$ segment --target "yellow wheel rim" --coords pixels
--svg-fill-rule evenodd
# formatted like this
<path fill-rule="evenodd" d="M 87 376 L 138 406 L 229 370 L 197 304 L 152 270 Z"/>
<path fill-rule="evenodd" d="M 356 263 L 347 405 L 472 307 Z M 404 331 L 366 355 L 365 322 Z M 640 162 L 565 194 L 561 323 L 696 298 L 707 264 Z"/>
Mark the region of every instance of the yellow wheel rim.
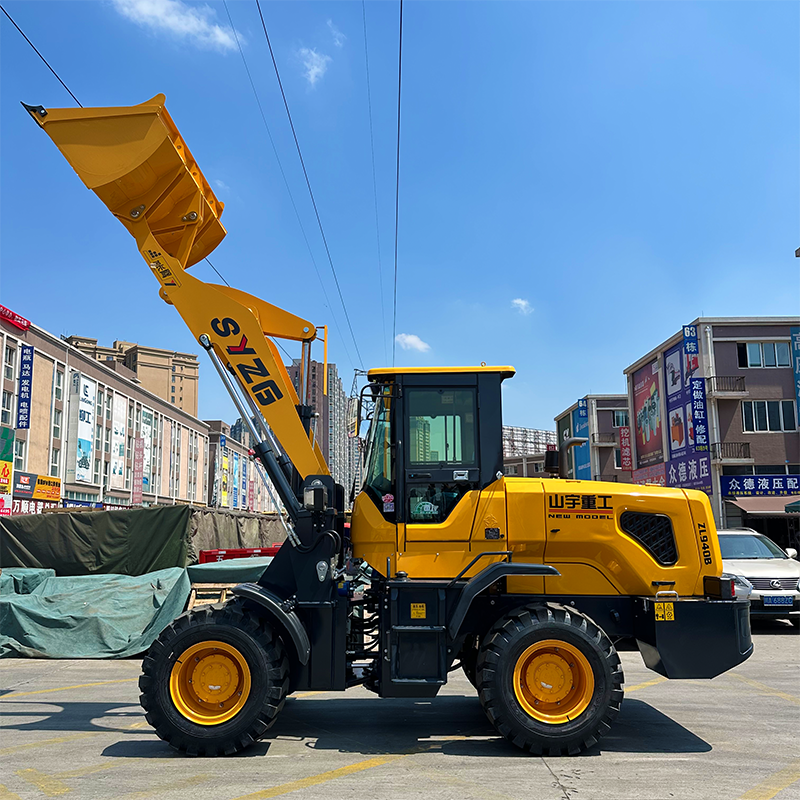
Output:
<path fill-rule="evenodd" d="M 216 725 L 228 721 L 238 713 L 247 701 L 251 686 L 250 670 L 243 655 L 232 645 L 218 641 L 207 641 L 193 645 L 183 652 L 173 667 L 170 677 L 170 695 L 177 710 L 187 719 L 200 725 Z"/>
<path fill-rule="evenodd" d="M 550 639 L 537 642 L 526 649 L 518 659 L 514 668 L 513 681 L 515 695 L 522 708 L 532 717 L 548 724 L 562 724 L 575 719 L 586 710 L 593 696 L 595 684 L 593 672 L 587 659 L 577 647 L 562 640 Z"/>

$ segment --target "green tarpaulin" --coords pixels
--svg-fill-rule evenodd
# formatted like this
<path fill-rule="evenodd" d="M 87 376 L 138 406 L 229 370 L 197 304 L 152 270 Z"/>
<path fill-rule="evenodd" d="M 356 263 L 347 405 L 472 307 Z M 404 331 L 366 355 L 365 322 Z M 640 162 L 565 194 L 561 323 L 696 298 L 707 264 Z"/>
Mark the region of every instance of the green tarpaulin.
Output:
<path fill-rule="evenodd" d="M 38 583 L 32 579 L 31 570 L 3 569 L 3 591 L 0 595 L 0 657 L 76 658 L 117 658 L 136 655 L 146 650 L 162 630 L 184 610 L 190 591 L 190 581 L 185 568 L 164 569 L 136 577 L 121 575 L 98 575 L 54 578 L 51 573 Z M 32 590 L 28 592 L 5 593 L 9 586 Z"/>
<path fill-rule="evenodd" d="M 192 583 L 234 583 L 257 582 L 266 568 L 272 562 L 272 557 L 266 557 L 241 558 L 195 565 L 188 567 L 187 572 Z"/>
<path fill-rule="evenodd" d="M 186 506 L 159 506 L 151 508 L 90 512 L 60 513 L 0 517 L 0 567 L 54 568 L 59 576 L 73 576 L 98 574 L 139 575 L 172 567 L 185 567 L 190 546 L 189 539 L 190 508 Z"/>

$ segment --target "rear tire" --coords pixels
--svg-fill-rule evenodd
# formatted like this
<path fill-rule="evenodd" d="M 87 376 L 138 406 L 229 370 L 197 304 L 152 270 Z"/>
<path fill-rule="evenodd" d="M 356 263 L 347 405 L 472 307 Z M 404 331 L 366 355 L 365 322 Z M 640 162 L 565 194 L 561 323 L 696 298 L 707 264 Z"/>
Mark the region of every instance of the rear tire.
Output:
<path fill-rule="evenodd" d="M 237 600 L 223 605 L 208 606 L 183 614 L 164 630 L 153 644 L 144 659 L 139 683 L 141 704 L 146 713 L 146 719 L 159 737 L 176 749 L 191 755 L 215 756 L 233 754 L 251 745 L 267 731 L 283 706 L 289 685 L 289 662 L 281 641 L 266 624 L 246 611 Z"/>
<path fill-rule="evenodd" d="M 619 711 L 623 695 L 623 674 L 619 657 L 607 636 L 591 619 L 576 611 L 557 604 L 520 607 L 500 619 L 482 641 L 477 663 L 477 679 L 480 701 L 489 719 L 498 731 L 518 747 L 539 755 L 574 755 L 594 745 L 610 728 Z"/>

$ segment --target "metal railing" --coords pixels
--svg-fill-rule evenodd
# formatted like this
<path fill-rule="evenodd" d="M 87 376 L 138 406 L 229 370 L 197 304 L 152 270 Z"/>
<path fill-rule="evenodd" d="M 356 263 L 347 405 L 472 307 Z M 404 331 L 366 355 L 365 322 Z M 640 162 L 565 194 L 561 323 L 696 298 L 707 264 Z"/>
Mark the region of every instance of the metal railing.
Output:
<path fill-rule="evenodd" d="M 712 376 L 707 379 L 710 383 L 710 390 L 715 393 L 724 392 L 746 392 L 745 376 Z"/>
<path fill-rule="evenodd" d="M 711 451 L 712 459 L 716 460 L 737 459 L 751 459 L 750 448 L 750 443 L 746 442 L 719 442 L 711 444 Z"/>
<path fill-rule="evenodd" d="M 592 433 L 592 442 L 595 444 L 617 444 L 617 438 L 615 433 L 604 433 Z"/>

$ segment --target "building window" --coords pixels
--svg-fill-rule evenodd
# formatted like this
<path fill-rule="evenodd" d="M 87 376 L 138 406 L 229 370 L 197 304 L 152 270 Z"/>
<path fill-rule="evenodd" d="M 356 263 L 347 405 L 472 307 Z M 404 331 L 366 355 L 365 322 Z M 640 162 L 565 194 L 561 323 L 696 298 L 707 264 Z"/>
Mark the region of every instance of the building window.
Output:
<path fill-rule="evenodd" d="M 63 385 L 64 373 L 56 369 L 55 376 L 55 387 L 54 392 L 56 400 L 63 400 Z"/>
<path fill-rule="evenodd" d="M 53 439 L 61 439 L 62 411 L 58 409 L 54 409 L 53 422 Z"/>
<path fill-rule="evenodd" d="M 615 428 L 628 426 L 629 422 L 628 411 L 626 410 L 614 410 L 613 415 L 613 427 Z"/>
<path fill-rule="evenodd" d="M 131 429 L 134 427 L 134 404 L 131 402 L 128 409 L 128 428 Z"/>
<path fill-rule="evenodd" d="M 506 475 L 511 476 L 517 475 L 518 473 L 518 467 L 515 465 L 510 465 L 506 467 Z"/>
<path fill-rule="evenodd" d="M 112 416 L 112 395 L 110 391 L 106 398 L 106 420 L 111 420 Z"/>
<path fill-rule="evenodd" d="M 94 462 L 94 466 L 93 483 L 96 484 L 100 484 L 100 460 L 96 458 Z"/>
<path fill-rule="evenodd" d="M 109 473 L 110 461 L 103 461 L 103 483 L 107 486 L 109 482 Z"/>
<path fill-rule="evenodd" d="M 739 368 L 760 368 L 791 367 L 789 342 L 748 342 L 737 344 L 738 364 Z"/>
<path fill-rule="evenodd" d="M 95 450 L 100 451 L 102 444 L 102 429 L 100 425 L 96 423 L 95 430 Z"/>
<path fill-rule="evenodd" d="M 126 466 L 125 480 L 125 484 L 124 488 L 127 490 L 131 488 L 131 468 Z"/>
<path fill-rule="evenodd" d="M 55 477 L 59 477 L 60 467 L 60 449 L 53 449 L 51 457 L 50 470 L 50 476 Z"/>
<path fill-rule="evenodd" d="M 7 380 L 13 380 L 16 354 L 16 350 L 9 346 L 5 346 L 4 375 Z"/>
<path fill-rule="evenodd" d="M 111 435 L 110 437 L 110 432 L 107 428 L 106 432 L 104 444 L 104 452 L 109 453 L 110 453 L 110 443 Z"/>
<path fill-rule="evenodd" d="M 743 428 L 744 432 L 771 432 L 792 431 L 796 430 L 796 417 L 794 401 L 788 400 L 781 401 L 742 401 Z"/>
<path fill-rule="evenodd" d="M 97 398 L 96 413 L 96 417 L 98 420 L 102 420 L 103 414 L 104 398 L 104 394 L 102 391 L 98 391 Z"/>
<path fill-rule="evenodd" d="M 14 469 L 18 471 L 24 471 L 25 451 L 26 440 L 16 439 L 14 445 Z"/>
<path fill-rule="evenodd" d="M 614 448 L 614 464 L 616 469 L 622 469 L 621 454 L 621 448 Z"/>
<path fill-rule="evenodd" d="M 2 410 L 0 413 L 0 422 L 4 425 L 10 426 L 13 412 L 13 392 L 3 390 L 2 395 Z"/>

